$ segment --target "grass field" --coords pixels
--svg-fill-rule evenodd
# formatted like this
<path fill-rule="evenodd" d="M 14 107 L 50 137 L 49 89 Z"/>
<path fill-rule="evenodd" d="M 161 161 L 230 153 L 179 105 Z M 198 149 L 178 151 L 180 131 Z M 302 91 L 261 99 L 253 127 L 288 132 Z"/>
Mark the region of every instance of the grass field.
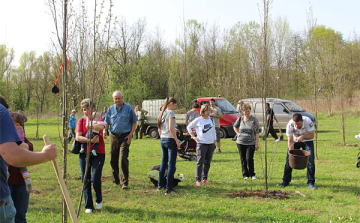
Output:
<path fill-rule="evenodd" d="M 185 174 L 186 180 L 180 183 L 175 189 L 178 193 L 171 196 L 165 196 L 163 191 L 158 192 L 147 176 L 152 167 L 161 163 L 161 153 L 159 141 L 147 138 L 133 141 L 130 148 L 130 190 L 124 191 L 112 184 L 111 175 L 109 148 L 109 141 L 106 139 L 106 159 L 102 177 L 103 203 L 103 210 L 89 214 L 84 214 L 84 200 L 81 206 L 79 222 L 360 222 L 359 204 L 360 200 L 359 175 L 360 170 L 355 167 L 359 147 L 354 145 L 360 143 L 353 135 L 360 133 L 360 119 L 354 115 L 347 115 L 346 128 L 347 146 L 342 146 L 342 140 L 340 116 L 337 114 L 331 117 L 319 116 L 318 157 L 316 164 L 316 182 L 317 190 L 308 190 L 306 182 L 306 170 L 294 170 L 291 185 L 285 188 L 278 188 L 275 184 L 281 182 L 285 163 L 287 142 L 281 141 L 277 149 L 271 137 L 268 138 L 268 160 L 273 159 L 269 182 L 269 191 L 280 190 L 289 194 L 289 199 L 251 197 L 239 198 L 233 198 L 232 194 L 241 191 L 248 191 L 265 190 L 264 171 L 264 141 L 260 141 L 260 150 L 255 155 L 255 169 L 258 180 L 242 180 L 240 160 L 236 145 L 231 139 L 221 140 L 223 153 L 214 155 L 209 176 L 210 185 L 206 185 L 196 188 L 194 178 L 196 162 L 192 162 L 181 158 L 177 159 L 177 173 Z M 33 185 L 34 191 L 30 196 L 30 203 L 28 213 L 28 222 L 61 222 L 62 206 L 62 195 L 52 166 L 50 162 L 41 165 L 29 167 Z M 80 169 L 77 155 L 68 154 L 67 170 L 68 174 L 67 183 L 71 198 L 76 210 L 79 204 L 81 193 Z M 40 135 L 48 134 L 52 142 L 57 144 L 59 151 L 58 163 L 62 166 L 62 148 L 59 138 L 58 121 L 53 119 L 41 120 L 39 131 Z M 43 146 L 43 140 L 34 140 L 36 129 L 35 120 L 29 120 L 26 124 L 26 134 L 33 143 L 36 151 L 40 151 Z M 299 196 L 295 191 L 301 191 L 306 197 Z"/>

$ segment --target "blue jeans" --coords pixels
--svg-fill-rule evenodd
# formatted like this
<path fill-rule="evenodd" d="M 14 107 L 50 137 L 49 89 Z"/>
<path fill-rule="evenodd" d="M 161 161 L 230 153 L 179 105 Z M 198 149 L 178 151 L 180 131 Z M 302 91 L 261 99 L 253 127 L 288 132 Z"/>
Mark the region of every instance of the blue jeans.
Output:
<path fill-rule="evenodd" d="M 168 167 L 167 176 L 166 189 L 168 190 L 172 190 L 173 186 L 174 172 L 175 174 L 176 168 L 177 148 L 176 144 L 175 139 L 171 138 L 161 138 L 162 157 L 162 161 L 160 169 L 159 174 L 158 186 L 162 186 L 163 187 L 165 183 L 165 172 Z"/>
<path fill-rule="evenodd" d="M 307 167 L 307 184 L 311 183 L 314 184 L 315 182 L 315 171 L 314 152 L 314 146 L 313 141 L 308 141 L 301 143 L 295 142 L 294 145 L 294 149 L 298 149 L 302 148 L 306 150 L 311 152 L 311 155 L 310 155 Z M 292 169 L 289 164 L 289 150 L 288 148 L 287 153 L 286 164 L 285 164 L 283 180 L 284 183 L 288 183 L 291 182 Z M 306 146 L 304 145 L 305 143 L 306 145 Z"/>
<path fill-rule="evenodd" d="M 85 208 L 88 209 L 94 209 L 93 201 L 92 197 L 91 188 L 91 184 L 92 182 L 95 193 L 95 199 L 96 203 L 101 203 L 102 201 L 101 181 L 102 171 L 105 159 L 105 154 L 97 154 L 97 156 L 90 156 L 89 166 L 87 174 L 87 179 L 86 177 L 84 188 Z M 84 181 L 84 177 L 86 164 L 86 154 L 84 153 L 80 153 L 79 155 L 79 159 L 81 171 L 82 181 Z"/>
<path fill-rule="evenodd" d="M 2 206 L 0 206 L 0 222 L 3 223 L 13 223 L 15 219 L 16 211 L 13 201 L 10 195 L 5 198 L 1 198 L 2 200 L 0 201 L 2 204 Z"/>
<path fill-rule="evenodd" d="M 10 190 L 11 192 L 11 196 L 14 203 L 14 207 L 16 208 L 16 212 L 15 221 L 17 223 L 26 223 L 26 214 L 28 209 L 29 201 L 29 194 L 26 190 L 26 185 L 24 184 L 16 184 L 14 185 L 9 185 Z"/>

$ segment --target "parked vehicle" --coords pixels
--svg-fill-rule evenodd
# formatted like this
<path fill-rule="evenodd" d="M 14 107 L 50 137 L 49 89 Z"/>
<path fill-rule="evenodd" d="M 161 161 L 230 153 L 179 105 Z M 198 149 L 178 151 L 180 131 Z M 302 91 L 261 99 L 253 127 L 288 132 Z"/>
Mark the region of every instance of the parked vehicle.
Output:
<path fill-rule="evenodd" d="M 233 124 L 237 119 L 240 115 L 233 106 L 233 105 L 224 98 L 220 97 L 206 97 L 204 98 L 198 98 L 197 101 L 200 106 L 206 103 L 210 103 L 210 99 L 213 98 L 215 101 L 216 106 L 220 108 L 223 114 L 223 116 L 220 120 L 221 134 L 220 133 L 221 138 L 223 138 L 234 137 L 236 133 L 234 132 L 233 128 Z M 198 111 L 200 112 L 200 108 Z"/>
<path fill-rule="evenodd" d="M 215 98 L 215 103 L 221 110 L 224 118 L 220 119 L 221 133 L 221 138 L 234 137 L 235 133 L 232 126 L 235 121 L 238 118 L 239 114 L 236 110 L 225 98 L 219 97 L 208 97 L 204 98 L 198 98 L 197 102 L 200 106 L 205 103 L 209 103 L 211 98 Z M 152 138 L 159 138 L 159 135 L 157 125 L 157 118 L 160 112 L 160 108 L 164 102 L 164 99 L 154 99 L 150 100 L 144 100 L 141 107 L 149 112 L 145 118 L 144 129 L 144 133 L 148 135 Z M 176 127 L 181 133 L 186 132 L 185 114 L 175 114 L 176 123 Z M 200 112 L 200 108 L 198 111 Z"/>
<path fill-rule="evenodd" d="M 316 121 L 314 116 L 310 113 L 306 111 L 292 101 L 275 98 L 266 98 L 266 103 L 269 103 L 271 108 L 272 108 L 277 119 L 279 123 L 280 128 L 284 130 L 286 129 L 287 124 L 291 118 L 293 114 L 298 113 L 302 115 L 302 116 L 306 116 L 310 118 L 316 126 Z M 265 106 L 265 102 L 263 103 L 263 98 L 249 98 L 247 99 L 242 99 L 243 102 L 250 104 L 252 108 L 251 113 L 254 116 L 258 119 L 260 128 L 264 126 L 263 118 L 264 120 L 266 110 Z M 277 124 L 274 123 L 274 129 L 278 128 Z"/>

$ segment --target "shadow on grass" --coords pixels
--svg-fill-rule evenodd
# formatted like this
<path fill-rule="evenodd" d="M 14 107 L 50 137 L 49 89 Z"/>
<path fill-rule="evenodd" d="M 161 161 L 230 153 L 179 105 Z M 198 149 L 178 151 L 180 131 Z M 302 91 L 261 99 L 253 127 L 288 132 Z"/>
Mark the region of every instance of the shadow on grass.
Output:
<path fill-rule="evenodd" d="M 325 133 L 336 132 L 340 132 L 337 130 L 318 130 L 318 133 Z"/>

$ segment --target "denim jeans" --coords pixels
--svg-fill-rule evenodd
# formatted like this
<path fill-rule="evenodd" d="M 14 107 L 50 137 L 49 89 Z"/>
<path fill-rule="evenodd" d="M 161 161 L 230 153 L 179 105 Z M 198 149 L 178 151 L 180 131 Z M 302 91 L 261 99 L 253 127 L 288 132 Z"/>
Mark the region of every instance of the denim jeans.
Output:
<path fill-rule="evenodd" d="M 175 139 L 171 138 L 161 138 L 162 157 L 162 161 L 159 173 L 159 177 L 158 186 L 162 186 L 163 187 L 165 183 L 165 172 L 168 167 L 167 176 L 166 189 L 168 190 L 172 190 L 173 186 L 174 172 L 175 174 L 176 168 L 177 148 L 176 144 Z"/>
<path fill-rule="evenodd" d="M 294 149 L 298 149 L 302 148 L 306 150 L 311 152 L 307 166 L 307 184 L 311 183 L 314 184 L 315 182 L 315 171 L 314 152 L 314 146 L 313 141 L 307 141 L 302 143 L 295 142 L 294 145 Z M 286 164 L 285 164 L 283 180 L 284 183 L 288 183 L 291 182 L 292 173 L 292 169 L 289 164 L 289 150 L 288 148 L 287 153 Z M 305 145 L 306 143 L 306 147 Z"/>
<path fill-rule="evenodd" d="M 92 197 L 91 188 L 91 184 L 92 182 L 95 193 L 95 199 L 96 203 L 101 203 L 102 201 L 101 181 L 102 171 L 105 159 L 105 154 L 97 154 L 97 156 L 90 156 L 89 166 L 87 174 L 87 179 L 86 177 L 84 188 L 85 208 L 88 209 L 94 209 L 93 201 Z M 84 181 L 84 177 L 86 164 L 86 153 L 80 153 L 79 156 L 79 161 L 80 163 L 82 180 Z"/>
<path fill-rule="evenodd" d="M 17 223 L 26 223 L 26 215 L 28 208 L 29 202 L 29 198 L 30 194 L 26 191 L 26 185 L 24 184 L 16 184 L 12 185 L 9 185 L 10 190 L 11 192 L 11 196 L 14 203 L 14 207 L 16 208 L 16 212 L 15 221 Z"/>
<path fill-rule="evenodd" d="M 242 173 L 243 177 L 250 177 L 255 176 L 254 167 L 254 158 L 253 160 L 255 149 L 255 145 L 247 145 L 237 144 L 238 149 L 240 156 L 241 163 L 242 169 Z"/>
<path fill-rule="evenodd" d="M 69 131 L 68 144 L 71 140 L 73 136 L 75 139 L 76 136 L 75 132 L 75 128 L 69 128 L 70 132 Z"/>
<path fill-rule="evenodd" d="M 0 222 L 3 223 L 13 223 L 15 219 L 16 209 L 15 209 L 13 201 L 10 195 L 5 198 L 1 198 L 2 204 L 2 206 L 0 206 Z"/>

